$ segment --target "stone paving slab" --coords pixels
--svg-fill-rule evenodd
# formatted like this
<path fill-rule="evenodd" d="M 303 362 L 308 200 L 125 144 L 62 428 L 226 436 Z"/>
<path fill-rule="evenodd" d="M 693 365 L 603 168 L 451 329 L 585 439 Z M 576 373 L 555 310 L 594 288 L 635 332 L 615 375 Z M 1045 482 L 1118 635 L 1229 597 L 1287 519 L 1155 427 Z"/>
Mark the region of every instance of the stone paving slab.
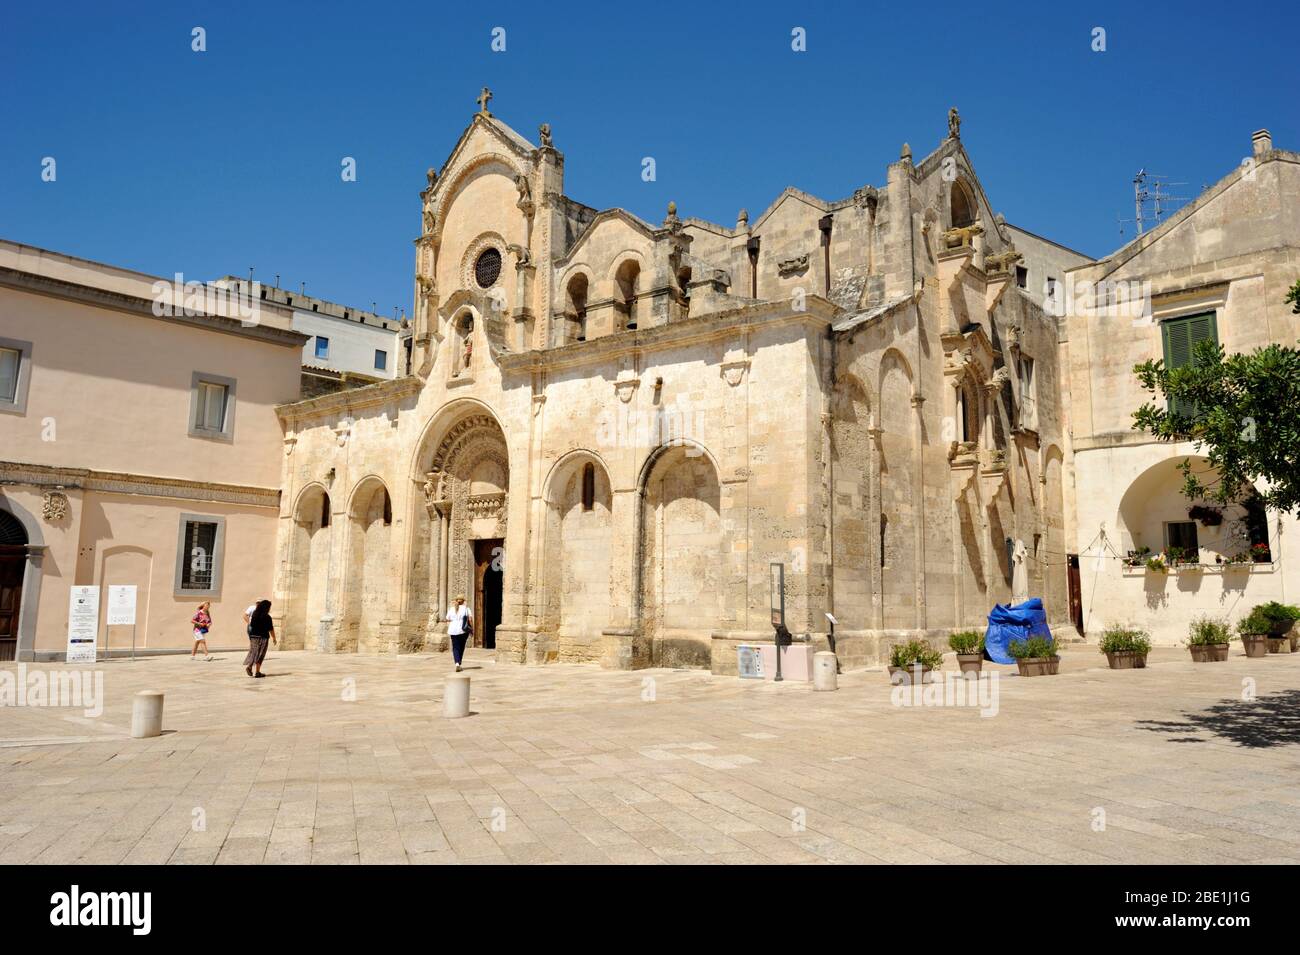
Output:
<path fill-rule="evenodd" d="M 170 656 L 101 664 L 106 698 L 101 716 L 54 707 L 0 707 L 0 863 L 11 864 L 884 863 L 907 864 L 1116 863 L 1271 863 L 1300 861 L 1300 653 L 1247 660 L 1236 646 L 1225 664 L 1192 664 L 1184 651 L 1157 647 L 1146 670 L 1109 671 L 1094 646 L 1069 645 L 1057 677 L 1023 679 L 998 666 L 997 715 L 984 717 L 973 707 L 899 706 L 883 671 L 841 674 L 839 692 L 816 694 L 807 684 L 743 681 L 692 670 L 605 671 L 588 666 L 498 667 L 489 654 L 470 651 L 471 718 L 441 720 L 442 683 L 450 668 L 445 654 L 387 657 L 271 652 L 264 681 L 246 678 L 235 653 L 208 662 Z M 131 697 L 142 688 L 166 692 L 163 737 L 129 739 Z M 73 668 L 28 664 L 26 673 Z"/>

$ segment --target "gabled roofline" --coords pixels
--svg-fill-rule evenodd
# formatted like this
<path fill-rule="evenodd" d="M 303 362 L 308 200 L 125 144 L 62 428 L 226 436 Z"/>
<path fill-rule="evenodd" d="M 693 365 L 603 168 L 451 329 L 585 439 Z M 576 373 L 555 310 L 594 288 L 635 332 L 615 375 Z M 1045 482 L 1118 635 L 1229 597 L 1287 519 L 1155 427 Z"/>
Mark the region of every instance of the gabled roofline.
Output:
<path fill-rule="evenodd" d="M 1102 265 L 1102 276 L 1108 275 L 1134 258 L 1212 201 L 1225 193 L 1245 177 L 1245 166 L 1238 165 L 1217 182 L 1156 227 L 1135 238 L 1108 255 L 1086 264 L 1074 267 L 1066 272 Z M 1271 162 L 1278 161 L 1300 165 L 1300 153 L 1272 148 L 1255 158 L 1253 169 L 1256 176 L 1261 167 Z"/>

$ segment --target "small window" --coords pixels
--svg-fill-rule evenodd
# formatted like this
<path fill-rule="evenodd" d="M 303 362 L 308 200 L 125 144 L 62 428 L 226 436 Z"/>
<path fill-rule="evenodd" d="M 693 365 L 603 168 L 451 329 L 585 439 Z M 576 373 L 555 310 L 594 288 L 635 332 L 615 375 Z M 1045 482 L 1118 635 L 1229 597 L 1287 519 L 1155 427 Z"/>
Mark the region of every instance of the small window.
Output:
<path fill-rule="evenodd" d="M 195 430 L 220 434 L 225 430 L 226 411 L 228 391 L 226 385 L 202 380 L 198 386 L 197 404 Z"/>
<path fill-rule="evenodd" d="M 883 513 L 880 517 L 879 534 L 879 552 L 880 566 L 883 570 L 887 565 L 887 557 L 886 559 L 887 545 L 888 519 Z"/>
<path fill-rule="evenodd" d="M 384 526 L 390 526 L 392 523 L 392 518 L 391 499 L 386 489 L 384 489 L 383 494 L 382 522 Z"/>
<path fill-rule="evenodd" d="M 0 402 L 14 402 L 17 396 L 18 378 L 21 359 L 21 352 L 16 349 L 8 348 L 0 348 Z"/>
<path fill-rule="evenodd" d="M 329 359 L 329 338 L 317 335 L 315 339 L 315 357 L 319 359 Z"/>
<path fill-rule="evenodd" d="M 1184 557 L 1195 558 L 1199 552 L 1196 521 L 1180 521 L 1165 523 L 1166 550 L 1172 551 L 1176 548 Z"/>
<path fill-rule="evenodd" d="M 25 414 L 27 393 L 31 375 L 31 364 L 32 346 L 30 342 L 0 338 L 0 412 Z"/>
<path fill-rule="evenodd" d="M 374 364 L 375 370 L 387 370 L 387 352 L 384 350 L 379 350 L 375 350 Z"/>
<path fill-rule="evenodd" d="M 176 595 L 201 596 L 219 596 L 221 587 L 221 569 L 224 544 L 224 518 L 193 514 L 182 514 L 180 518 L 174 587 Z"/>
<path fill-rule="evenodd" d="M 594 508 L 595 492 L 595 470 L 593 464 L 587 463 L 584 467 L 582 477 L 582 507 L 583 511 L 590 511 Z"/>
<path fill-rule="evenodd" d="M 502 257 L 500 251 L 495 248 L 487 248 L 479 255 L 474 268 L 476 281 L 480 288 L 487 289 L 492 287 L 500 276 L 502 265 Z"/>
<path fill-rule="evenodd" d="M 1187 366 L 1192 363 L 1198 345 L 1205 340 L 1217 343 L 1217 324 L 1215 311 L 1165 320 L 1161 325 L 1165 367 L 1170 370 Z M 1170 401 L 1169 410 L 1171 414 L 1195 417 L 1197 409 L 1195 405 Z"/>
<path fill-rule="evenodd" d="M 323 492 L 321 504 L 320 527 L 327 528 L 330 526 L 331 516 L 331 507 L 329 495 Z"/>
<path fill-rule="evenodd" d="M 1016 266 L 1016 286 L 1023 289 L 1027 287 L 1028 270 L 1023 266 Z"/>
<path fill-rule="evenodd" d="M 234 379 L 202 372 L 193 372 L 191 382 L 191 411 L 189 425 L 189 436 L 227 440 L 233 439 L 236 399 L 236 383 Z"/>

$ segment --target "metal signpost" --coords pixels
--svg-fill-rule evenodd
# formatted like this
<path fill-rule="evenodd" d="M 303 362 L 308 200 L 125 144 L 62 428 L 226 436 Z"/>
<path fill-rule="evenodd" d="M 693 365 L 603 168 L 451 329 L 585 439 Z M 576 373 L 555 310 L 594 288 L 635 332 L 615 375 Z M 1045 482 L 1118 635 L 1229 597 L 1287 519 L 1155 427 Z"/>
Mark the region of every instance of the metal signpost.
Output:
<path fill-rule="evenodd" d="M 136 626 L 136 607 L 137 585 L 109 585 L 108 590 L 108 602 L 106 620 L 106 626 L 130 625 L 132 629 L 131 659 L 135 660 Z"/>
<path fill-rule="evenodd" d="M 786 635 L 784 597 L 784 565 L 780 562 L 770 562 L 771 620 L 775 635 L 776 670 L 773 682 L 783 682 L 782 670 L 781 649 Z"/>

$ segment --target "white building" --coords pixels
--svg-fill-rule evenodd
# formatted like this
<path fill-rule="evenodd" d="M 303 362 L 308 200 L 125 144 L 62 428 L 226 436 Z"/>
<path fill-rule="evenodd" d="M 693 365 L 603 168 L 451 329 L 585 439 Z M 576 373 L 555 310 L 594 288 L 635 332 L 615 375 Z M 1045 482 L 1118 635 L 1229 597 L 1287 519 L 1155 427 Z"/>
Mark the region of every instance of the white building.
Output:
<path fill-rule="evenodd" d="M 409 340 L 409 332 L 404 334 L 400 321 L 368 310 L 358 309 L 277 287 L 260 286 L 261 299 L 288 306 L 293 312 L 293 330 L 308 336 L 302 355 L 304 397 L 338 389 L 345 377 L 354 386 L 394 379 L 406 374 L 406 344 Z M 247 279 L 225 276 L 214 284 L 245 289 L 250 285 Z"/>

